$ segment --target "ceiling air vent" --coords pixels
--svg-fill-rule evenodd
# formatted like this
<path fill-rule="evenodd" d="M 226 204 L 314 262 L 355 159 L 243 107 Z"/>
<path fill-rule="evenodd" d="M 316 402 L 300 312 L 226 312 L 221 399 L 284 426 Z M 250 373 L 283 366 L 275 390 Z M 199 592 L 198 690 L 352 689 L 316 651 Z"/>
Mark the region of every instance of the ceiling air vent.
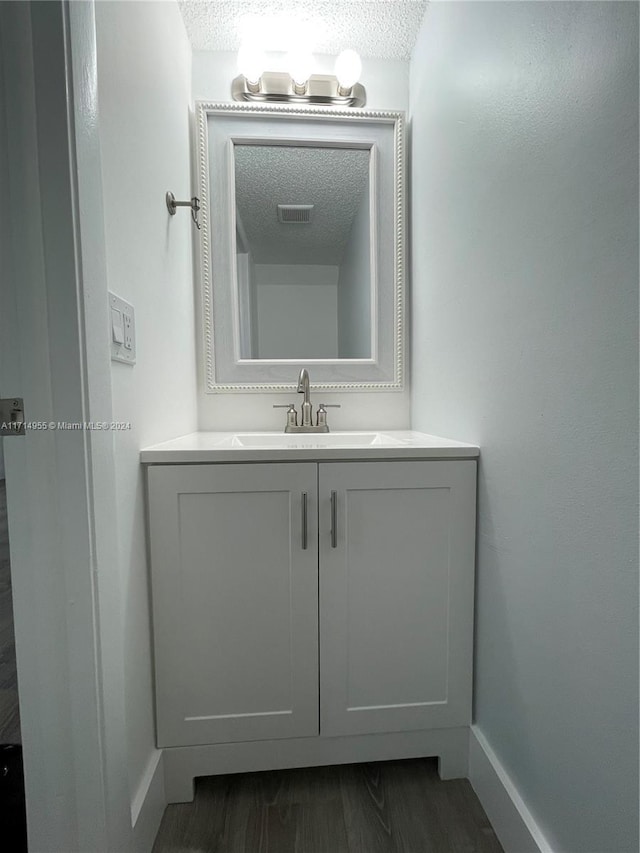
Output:
<path fill-rule="evenodd" d="M 278 221 L 287 224 L 309 224 L 311 221 L 314 204 L 294 205 L 278 204 L 277 209 Z"/>

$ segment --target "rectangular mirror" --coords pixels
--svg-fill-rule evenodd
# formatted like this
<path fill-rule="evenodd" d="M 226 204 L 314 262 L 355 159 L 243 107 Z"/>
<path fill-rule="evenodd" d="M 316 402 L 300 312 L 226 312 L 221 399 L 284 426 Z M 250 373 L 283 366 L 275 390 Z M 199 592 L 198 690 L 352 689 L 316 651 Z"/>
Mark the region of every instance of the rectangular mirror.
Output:
<path fill-rule="evenodd" d="M 209 392 L 294 389 L 299 367 L 309 367 L 315 387 L 330 390 L 365 389 L 393 390 L 402 388 L 403 358 L 403 115 L 342 110 L 197 104 L 202 227 L 201 282 L 203 309 L 206 388 Z"/>

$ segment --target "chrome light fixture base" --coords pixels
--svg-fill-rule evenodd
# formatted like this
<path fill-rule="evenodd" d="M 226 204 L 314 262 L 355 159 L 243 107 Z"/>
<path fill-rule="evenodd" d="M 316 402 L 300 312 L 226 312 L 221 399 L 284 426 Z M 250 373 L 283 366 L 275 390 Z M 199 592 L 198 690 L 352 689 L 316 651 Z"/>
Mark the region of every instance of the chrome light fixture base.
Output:
<path fill-rule="evenodd" d="M 340 89 L 337 77 L 330 75 L 311 75 L 307 83 L 305 94 L 296 94 L 295 85 L 289 74 L 282 72 L 264 72 L 261 77 L 258 93 L 250 91 L 246 78 L 241 74 L 232 81 L 231 93 L 234 100 L 262 103 L 278 103 L 320 105 L 343 107 L 364 107 L 366 103 L 366 90 L 362 84 L 357 83 L 349 90 Z"/>

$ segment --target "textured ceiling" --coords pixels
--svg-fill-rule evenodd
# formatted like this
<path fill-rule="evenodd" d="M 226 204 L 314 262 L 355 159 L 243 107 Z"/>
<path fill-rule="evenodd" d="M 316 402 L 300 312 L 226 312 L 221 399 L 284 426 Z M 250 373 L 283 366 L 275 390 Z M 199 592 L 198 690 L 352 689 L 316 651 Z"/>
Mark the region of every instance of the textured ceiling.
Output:
<path fill-rule="evenodd" d="M 427 0 L 307 0 L 299 2 L 288 0 L 178 0 L 193 50 L 236 51 L 244 34 L 257 30 L 264 51 L 285 51 L 305 43 L 313 53 L 335 55 L 348 48 L 355 49 L 362 57 L 392 59 L 409 59 L 427 4 Z"/>
<path fill-rule="evenodd" d="M 234 149 L 236 173 L 236 202 L 252 255 L 255 263 L 282 264 L 339 264 L 348 240 L 355 214 L 368 181 L 369 150 L 274 146 L 236 145 Z M 314 204 L 311 224 L 282 224 L 277 219 L 277 204 Z"/>

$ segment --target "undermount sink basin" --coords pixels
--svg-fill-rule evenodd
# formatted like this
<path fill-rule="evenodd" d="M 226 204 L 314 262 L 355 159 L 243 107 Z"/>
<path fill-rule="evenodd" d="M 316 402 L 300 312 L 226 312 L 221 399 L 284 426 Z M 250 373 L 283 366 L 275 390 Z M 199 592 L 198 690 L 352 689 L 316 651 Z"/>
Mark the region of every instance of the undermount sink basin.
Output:
<path fill-rule="evenodd" d="M 330 433 L 307 434 L 301 433 L 258 433 L 236 434 L 231 437 L 230 441 L 231 447 L 262 448 L 297 448 L 348 447 L 352 448 L 378 446 L 400 446 L 403 442 L 385 433 L 373 432 L 334 432 Z"/>

